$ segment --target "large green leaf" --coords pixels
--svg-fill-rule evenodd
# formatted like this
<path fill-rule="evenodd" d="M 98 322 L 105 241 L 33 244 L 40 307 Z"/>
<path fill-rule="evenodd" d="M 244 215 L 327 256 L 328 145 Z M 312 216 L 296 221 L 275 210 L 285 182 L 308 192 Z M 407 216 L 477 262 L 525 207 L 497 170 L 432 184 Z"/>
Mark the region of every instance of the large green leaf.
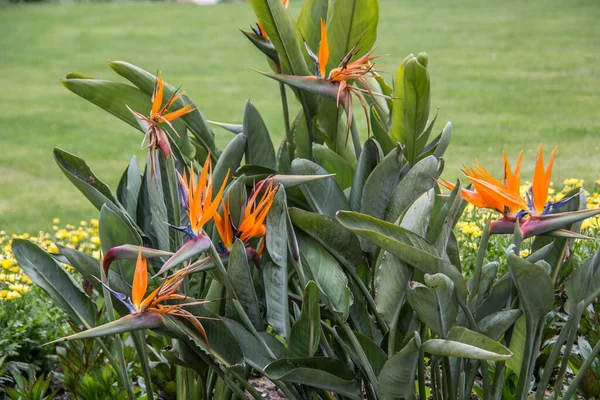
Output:
<path fill-rule="evenodd" d="M 300 249 L 305 258 L 302 264 L 312 277 L 318 286 L 323 295 L 322 300 L 328 307 L 330 311 L 336 314 L 343 320 L 347 318 L 349 313 L 350 307 L 353 301 L 352 294 L 348 286 L 348 279 L 342 268 L 336 260 L 321 245 L 311 238 L 303 234 L 299 233 L 297 237 Z"/>
<path fill-rule="evenodd" d="M 236 135 L 228 144 L 219 158 L 214 168 L 213 177 L 213 187 L 217 190 L 221 187 L 228 173 L 233 174 L 240 166 L 244 155 L 246 151 L 247 138 L 243 135 Z"/>
<path fill-rule="evenodd" d="M 270 258 L 263 264 L 263 277 L 265 288 L 266 312 L 266 318 L 268 322 L 279 335 L 286 339 L 289 337 L 290 327 L 288 305 L 288 278 L 287 274 L 288 268 L 288 220 L 285 190 L 280 186 L 266 220 L 267 229 L 265 238 L 267 251 Z"/>
<path fill-rule="evenodd" d="M 53 152 L 55 160 L 59 167 L 66 176 L 99 211 L 105 203 L 110 203 L 113 209 L 118 207 L 119 203 L 115 196 L 107 185 L 102 181 L 96 177 L 84 160 L 59 148 L 55 148 Z"/>
<path fill-rule="evenodd" d="M 170 230 L 168 223 L 178 226 L 180 222 L 176 222 L 169 219 L 165 200 L 169 197 L 165 195 L 165 186 L 163 188 L 162 169 L 157 168 L 155 177 L 151 177 L 150 158 L 150 153 L 147 157 L 145 176 L 143 182 L 148 201 L 148 212 L 149 222 L 153 233 L 156 239 L 156 243 L 159 249 L 166 251 L 173 250 L 178 250 L 171 247 L 170 238 Z"/>
<path fill-rule="evenodd" d="M 74 280 L 53 258 L 37 245 L 27 240 L 21 239 L 12 239 L 12 251 L 19 264 L 25 273 L 34 283 L 42 288 L 59 308 L 66 312 L 72 322 L 79 326 L 84 326 L 88 327 L 95 326 L 97 309 L 95 305 Z"/>
<path fill-rule="evenodd" d="M 383 219 L 392 195 L 400 179 L 401 171 L 403 163 L 403 157 L 401 149 L 395 148 L 383 158 L 383 159 L 373 170 L 364 184 L 361 202 L 361 213 L 366 214 L 379 219 Z"/>
<path fill-rule="evenodd" d="M 553 309 L 554 295 L 554 288 L 547 271 L 540 265 L 531 263 L 517 256 L 509 249 L 506 253 L 507 260 L 513 279 L 514 284 L 517 288 L 522 306 L 528 318 L 535 320 L 540 319 Z"/>
<path fill-rule="evenodd" d="M 282 186 L 280 185 L 266 219 L 266 247 L 271 258 L 277 265 L 284 267 L 287 265 L 288 244 L 287 219 L 286 193 Z"/>
<path fill-rule="evenodd" d="M 420 357 L 420 341 L 417 337 L 413 337 L 405 346 L 403 349 L 388 360 L 383 367 L 379 376 L 379 382 L 378 393 L 381 393 L 384 399 L 398 399 L 409 400 L 413 399 L 415 375 L 418 361 Z"/>
<path fill-rule="evenodd" d="M 391 134 L 392 138 L 406 145 L 406 158 L 411 165 L 415 163 L 424 146 L 418 139 L 425 129 L 429 115 L 430 101 L 430 81 L 426 66 L 421 64 L 419 59 L 411 54 L 402 63 L 396 72 L 394 93 Z"/>
<path fill-rule="evenodd" d="M 384 154 L 388 153 L 398 145 L 398 142 L 393 140 L 388 133 L 387 120 L 384 120 L 382 116 L 378 113 L 376 108 L 372 105 L 370 112 L 370 118 L 371 128 L 374 137 L 381 146 Z"/>
<path fill-rule="evenodd" d="M 135 87 L 122 83 L 96 79 L 64 79 L 61 82 L 65 87 L 73 92 L 126 122 L 135 128 L 141 131 L 141 128 L 133 115 L 127 108 L 127 105 L 132 109 L 145 115 L 149 114 L 151 107 L 151 103 L 150 96 L 144 93 Z"/>
<path fill-rule="evenodd" d="M 110 249 L 120 245 L 129 244 L 142 245 L 142 240 L 133 227 L 128 223 L 107 207 L 103 206 L 100 211 L 99 220 L 99 236 L 101 241 L 102 253 L 107 254 Z M 120 276 L 127 282 L 132 282 L 135 269 L 135 260 L 126 259 L 116 261 L 117 265 L 117 270 Z"/>
<path fill-rule="evenodd" d="M 128 167 L 123 174 L 117 190 L 119 200 L 131 218 L 135 221 L 136 217 L 139 193 L 141 188 L 142 180 L 142 176 L 138 164 L 137 158 L 133 156 Z"/>
<path fill-rule="evenodd" d="M 355 379 L 355 375 L 343 361 L 331 358 L 315 357 L 308 358 L 297 358 L 277 360 L 268 365 L 265 371 L 269 378 L 286 382 L 295 383 L 334 392 L 352 399 L 361 400 L 362 398 L 359 384 Z"/>
<path fill-rule="evenodd" d="M 242 306 L 248 317 L 257 331 L 262 331 L 264 328 L 261 318 L 257 295 L 255 290 L 244 244 L 237 238 L 230 252 L 227 272 L 236 294 Z"/>
<path fill-rule="evenodd" d="M 315 354 L 318 348 L 321 335 L 319 300 L 319 289 L 314 281 L 309 281 L 304 290 L 303 300 L 300 315 L 293 326 L 290 334 L 289 347 L 290 355 L 294 357 L 310 357 Z"/>
<path fill-rule="evenodd" d="M 387 251 L 382 251 L 378 257 L 375 269 L 376 276 L 375 281 L 375 300 L 378 311 L 390 325 L 398 315 L 403 304 L 403 300 L 405 295 L 412 272 L 409 266 Z M 409 230 L 421 236 L 425 234 L 429 221 L 429 217 L 433 203 L 433 195 L 427 192 L 416 200 L 409 208 L 400 221 L 400 226 Z"/>
<path fill-rule="evenodd" d="M 352 211 L 359 211 L 362 203 L 363 188 L 372 171 L 383 158 L 383 152 L 378 142 L 371 138 L 365 142 L 361 153 L 358 160 L 356 170 L 353 177 L 351 190 L 349 198 L 349 206 Z"/>
<path fill-rule="evenodd" d="M 419 196 L 432 188 L 435 183 L 434 179 L 439 178 L 438 161 L 434 156 L 429 156 L 420 161 L 412 167 L 395 188 L 390 200 L 385 216 L 385 220 L 391 222 L 396 221 L 406 208 L 416 200 Z"/>
<path fill-rule="evenodd" d="M 376 40 L 377 29 L 377 25 L 379 18 L 379 9 L 378 0 L 331 0 L 329 4 L 327 19 L 327 35 L 330 48 L 330 56 L 328 66 L 328 70 L 337 67 L 344 57 L 357 45 L 355 54 L 353 54 L 352 61 L 363 55 L 371 49 Z"/>
<path fill-rule="evenodd" d="M 274 148 L 269 133 L 263 120 L 257 109 L 248 100 L 244 111 L 243 128 L 243 135 L 247 137 L 248 141 L 246 147 L 245 160 L 247 164 L 258 165 L 273 169 L 277 169 L 277 162 Z"/>
<path fill-rule="evenodd" d="M 334 216 L 338 210 L 347 210 L 348 206 L 346 198 L 342 189 L 333 177 L 329 177 L 308 183 L 300 187 L 306 199 L 313 211 L 325 215 Z M 295 159 L 292 163 L 292 173 L 296 175 L 328 175 L 327 171 L 317 164 L 305 159 Z"/>
<path fill-rule="evenodd" d="M 313 155 L 315 162 L 325 169 L 331 174 L 335 174 L 334 177 L 339 184 L 344 189 L 351 187 L 354 174 L 354 167 L 339 155 L 325 146 L 315 143 L 313 146 Z"/>
<path fill-rule="evenodd" d="M 425 323 L 428 327 L 436 332 L 443 338 L 445 338 L 451 327 L 456 321 L 459 306 L 455 298 L 454 287 L 453 283 L 449 278 L 442 274 L 438 274 L 430 275 L 426 274 L 424 278 L 426 285 L 416 282 L 411 283 L 407 292 L 407 300 L 410 305 L 417 314 L 420 320 Z"/>
<path fill-rule="evenodd" d="M 442 273 L 449 277 L 454 283 L 457 293 L 463 297 L 467 296 L 468 291 L 466 283 L 460 271 L 453 265 L 438 256 L 434 247 L 423 238 L 402 227 L 362 214 L 351 212 L 340 211 L 337 216 L 338 219 L 343 226 L 360 236 L 371 241 L 383 249 L 389 252 L 408 264 L 428 274 Z"/>
<path fill-rule="evenodd" d="M 190 113 L 185 115 L 180 118 L 190 130 L 206 150 L 210 152 L 214 160 L 218 155 L 218 151 L 215 145 L 214 138 L 214 134 L 208 123 L 198 108 L 195 106 L 195 110 Z M 153 92 L 156 76 L 132 64 L 122 61 L 112 61 L 108 64 L 115 72 L 127 79 L 147 95 L 150 96 Z M 187 95 L 183 95 L 173 104 L 172 109 L 178 109 L 188 104 L 194 104 Z M 164 98 L 170 97 L 177 88 L 167 83 L 165 83 L 164 90 Z M 179 133 L 185 136 L 175 142 L 181 145 L 181 139 L 187 140 L 187 135 L 184 130 L 175 126 Z M 140 111 L 134 108 L 130 105 L 133 110 Z"/>
<path fill-rule="evenodd" d="M 360 244 L 356 235 L 343 228 L 335 218 L 328 216 L 295 208 L 290 208 L 289 214 L 294 226 L 304 231 L 320 244 L 340 262 L 348 268 L 355 268 L 366 261 L 360 247 Z"/>
<path fill-rule="evenodd" d="M 509 328 L 513 326 L 516 321 L 522 314 L 521 310 L 517 309 L 513 309 L 511 310 L 504 310 L 490 315 L 482 319 L 478 324 L 478 329 L 480 333 L 494 340 L 498 340 Z"/>
<path fill-rule="evenodd" d="M 239 323 L 235 321 L 227 319 L 222 319 L 232 334 L 243 351 L 246 363 L 252 367 L 262 371 L 273 359 L 259 340 L 254 335 L 249 332 Z"/>
<path fill-rule="evenodd" d="M 349 332 L 341 327 L 336 327 L 336 331 L 346 351 L 354 362 L 358 364 L 358 365 L 364 373 L 367 368 L 372 370 L 376 377 L 379 374 L 383 366 L 387 360 L 387 354 L 369 337 L 357 331 L 352 331 L 352 333 L 355 337 L 357 342 L 360 346 L 361 350 L 364 354 L 364 358 L 359 355 L 353 343 L 353 339 L 348 336 Z M 364 361 L 368 362 L 368 366 L 363 365 Z"/>
<path fill-rule="evenodd" d="M 474 345 L 455 340 L 434 339 L 430 339 L 423 344 L 422 349 L 425 352 L 440 356 L 449 357 L 467 358 L 472 359 L 492 361 L 504 361 L 510 358 L 513 354 L 507 348 L 496 342 L 491 341 L 501 347 L 501 349 L 489 350 L 487 348 Z M 487 339 L 484 335 L 479 335 L 481 336 Z M 483 346 L 483 342 L 478 345 Z"/>

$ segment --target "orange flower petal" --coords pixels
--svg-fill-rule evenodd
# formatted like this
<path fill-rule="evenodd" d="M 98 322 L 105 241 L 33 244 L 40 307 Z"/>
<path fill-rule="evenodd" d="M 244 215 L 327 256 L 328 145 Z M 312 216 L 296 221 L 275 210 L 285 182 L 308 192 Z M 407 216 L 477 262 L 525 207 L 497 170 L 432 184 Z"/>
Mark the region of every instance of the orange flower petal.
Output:
<path fill-rule="evenodd" d="M 132 293 L 131 298 L 133 305 L 139 312 L 141 303 L 147 289 L 148 282 L 147 261 L 146 259 L 142 258 L 141 251 L 138 254 L 132 287 Z"/>
<path fill-rule="evenodd" d="M 320 75 L 322 78 L 326 76 L 327 63 L 328 63 L 330 51 L 328 41 L 325 21 L 321 18 L 321 37 L 319 47 L 318 61 L 319 61 Z"/>

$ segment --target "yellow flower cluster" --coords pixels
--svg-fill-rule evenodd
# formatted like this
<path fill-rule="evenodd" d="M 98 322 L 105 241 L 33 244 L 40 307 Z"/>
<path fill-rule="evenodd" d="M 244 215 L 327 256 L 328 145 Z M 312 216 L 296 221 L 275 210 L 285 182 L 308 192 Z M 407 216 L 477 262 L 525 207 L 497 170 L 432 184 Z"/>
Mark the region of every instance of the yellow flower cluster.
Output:
<path fill-rule="evenodd" d="M 40 231 L 35 237 L 28 233 L 8 235 L 5 231 L 0 231 L 0 301 L 17 299 L 31 290 L 32 281 L 27 277 L 18 264 L 12 253 L 11 247 L 12 239 L 16 238 L 29 239 L 50 253 L 58 253 L 59 249 L 57 244 L 79 250 L 98 259 L 101 257 L 100 244 L 98 233 L 98 220 L 81 221 L 78 227 L 69 224 L 59 228 L 60 219 L 56 218 L 52 221 L 54 234 Z M 62 264 L 67 271 L 71 271 L 72 267 Z"/>

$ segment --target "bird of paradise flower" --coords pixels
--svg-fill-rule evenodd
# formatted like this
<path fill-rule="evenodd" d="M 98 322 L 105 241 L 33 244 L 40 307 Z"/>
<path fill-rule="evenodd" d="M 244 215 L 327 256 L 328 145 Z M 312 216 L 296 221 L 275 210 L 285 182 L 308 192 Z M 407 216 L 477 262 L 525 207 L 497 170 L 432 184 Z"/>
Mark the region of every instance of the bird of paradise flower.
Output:
<path fill-rule="evenodd" d="M 163 106 L 164 86 L 166 82 L 163 81 L 161 71 L 157 75 L 152 96 L 152 105 L 149 116 L 144 115 L 127 107 L 134 116 L 145 134 L 145 137 L 142 146 L 147 140 L 148 144 L 145 148 L 149 148 L 150 154 L 152 176 L 155 176 L 156 168 L 156 151 L 158 150 L 166 160 L 172 152 L 167 133 L 160 127 L 160 123 L 165 123 L 178 135 L 172 124 L 174 120 L 195 110 L 194 105 L 188 104 L 179 109 L 169 112 L 169 110 L 172 106 L 185 92 L 174 91 L 174 92 Z"/>
<path fill-rule="evenodd" d="M 249 246 L 249 241 L 254 238 L 258 238 L 262 239 L 257 252 L 260 255 L 264 249 L 265 244 L 264 237 L 266 233 L 266 227 L 264 222 L 273 202 L 278 189 L 271 178 L 261 181 L 255 186 L 245 207 L 239 226 L 235 225 L 231 218 L 229 202 L 222 201 L 222 209 L 223 217 L 218 212 L 214 216 L 215 225 L 221 240 L 221 252 L 226 252 L 230 251 L 236 238 L 238 238 L 247 246 Z"/>
<path fill-rule="evenodd" d="M 502 217 L 491 223 L 490 229 L 491 233 L 512 233 L 518 220 L 524 238 L 539 235 L 547 235 L 569 237 L 586 237 L 564 229 L 564 227 L 591 217 L 600 213 L 598 209 L 554 213 L 558 209 L 574 199 L 578 194 L 561 200 L 557 202 L 547 201 L 551 175 L 556 149 L 552 152 L 548 165 L 544 168 L 542 145 L 540 145 L 539 152 L 531 185 L 526 194 L 526 199 L 522 198 L 520 192 L 520 176 L 522 157 L 522 152 L 519 154 L 514 172 L 512 171 L 506 155 L 504 153 L 504 177 L 501 181 L 494 178 L 478 160 L 471 169 L 465 167 L 464 172 L 475 190 L 460 189 L 461 197 L 476 207 L 491 209 L 501 213 Z M 446 180 L 440 179 L 439 183 L 451 190 L 455 188 L 454 184 Z"/>

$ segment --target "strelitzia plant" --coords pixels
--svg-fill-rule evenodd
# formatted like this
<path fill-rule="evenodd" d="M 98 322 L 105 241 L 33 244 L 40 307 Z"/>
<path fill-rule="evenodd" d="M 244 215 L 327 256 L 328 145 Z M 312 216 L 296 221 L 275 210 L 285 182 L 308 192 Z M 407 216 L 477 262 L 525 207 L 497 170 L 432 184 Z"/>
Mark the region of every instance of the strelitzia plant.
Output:
<path fill-rule="evenodd" d="M 261 396 L 248 382 L 251 372 L 267 377 L 291 400 L 330 399 L 333 394 L 356 400 L 427 398 L 455 400 L 477 395 L 485 399 L 501 397 L 506 371 L 519 371 L 517 398 L 527 397 L 533 375 L 541 377 L 537 394 L 543 395 L 553 375 L 562 382 L 569 361 L 557 362 L 562 352 L 569 353 L 577 334 L 577 320 L 588 304 L 600 295 L 597 273 L 600 255 L 581 264 L 568 259 L 569 247 L 578 233 L 576 222 L 589 214 L 574 212 L 585 204 L 582 192 L 565 203 L 545 205 L 551 167 L 546 169 L 540 155 L 529 199 L 519 196 L 521 156 L 513 173 L 505 157 L 505 179 L 495 180 L 481 164 L 466 171 L 475 189 L 439 181 L 453 191 L 444 197 L 438 184 L 453 128 L 449 122 L 430 140 L 437 117 L 429 114 L 431 101 L 428 54 L 409 55 L 397 69 L 393 90 L 373 68 L 379 6 L 377 0 L 345 1 L 308 0 L 296 20 L 280 0 L 249 0 L 262 31 L 246 34 L 266 55 L 280 85 L 286 135 L 277 151 L 259 111 L 248 101 L 241 124 L 220 124 L 236 134 L 222 151 L 216 148 L 212 129 L 192 101 L 160 78 L 131 64 L 117 61 L 109 65 L 133 85 L 84 78 L 79 74 L 68 75 L 64 85 L 145 133 L 150 126 L 157 146 L 168 143 L 173 157 L 151 157 L 142 170 L 133 159 L 113 193 L 82 160 L 57 148 L 54 155 L 63 172 L 99 210 L 99 232 L 104 257 L 101 263 L 72 248 L 60 247 L 60 254 L 48 254 L 31 242 L 16 238 L 12 248 L 21 266 L 83 332 L 68 339 L 102 336 L 98 342 L 133 400 L 120 333 L 131 332 L 143 370 L 148 399 L 161 388 L 151 381 L 150 364 L 159 357 L 177 366 L 177 398 L 228 399 Z M 503 216 L 483 232 L 471 280 L 463 276 L 454 227 L 467 201 L 499 211 Z M 546 320 L 560 310 L 553 293 L 566 287 L 570 320 L 559 336 L 542 373 L 535 373 Z M 503 252 L 486 253 L 490 233 L 512 228 L 514 244 Z M 69 263 L 96 288 L 90 296 L 80 290 L 59 263 Z M 368 128 L 360 132 L 354 120 L 353 96 L 369 111 Z M 291 86 L 302 109 L 290 125 L 284 85 Z M 156 129 L 172 121 L 183 140 L 163 141 Z M 519 257 L 524 236 L 534 236 L 528 258 Z M 134 110 L 151 109 L 142 126 L 126 106 Z M 354 153 L 338 133 L 350 126 Z M 175 122 L 166 117 L 174 104 L 180 107 Z M 500 262 L 508 264 L 510 273 L 497 277 Z M 105 344 L 113 334 L 117 357 Z M 193 150 L 183 151 L 188 129 Z M 123 301 L 112 308 L 112 296 Z M 164 92 L 172 99 L 162 106 Z"/>
<path fill-rule="evenodd" d="M 504 154 L 504 177 L 502 181 L 494 179 L 481 163 L 477 162 L 472 169 L 465 168 L 465 174 L 473 186 L 474 191 L 461 188 L 461 197 L 468 202 L 479 208 L 491 209 L 502 214 L 501 218 L 492 222 L 490 228 L 490 233 L 507 234 L 513 233 L 517 221 L 524 238 L 541 235 L 584 238 L 585 237 L 563 228 L 578 222 L 594 216 L 600 213 L 600 209 L 585 210 L 559 213 L 552 213 L 574 199 L 577 195 L 570 196 L 557 202 L 547 200 L 556 148 L 552 152 L 548 166 L 544 168 L 542 144 L 540 146 L 531 186 L 528 189 L 525 200 L 520 195 L 520 174 L 522 158 L 522 152 L 519 154 L 514 173 L 511 170 L 506 154 Z M 455 188 L 454 184 L 445 180 L 440 180 L 441 184 L 451 190 Z"/>

